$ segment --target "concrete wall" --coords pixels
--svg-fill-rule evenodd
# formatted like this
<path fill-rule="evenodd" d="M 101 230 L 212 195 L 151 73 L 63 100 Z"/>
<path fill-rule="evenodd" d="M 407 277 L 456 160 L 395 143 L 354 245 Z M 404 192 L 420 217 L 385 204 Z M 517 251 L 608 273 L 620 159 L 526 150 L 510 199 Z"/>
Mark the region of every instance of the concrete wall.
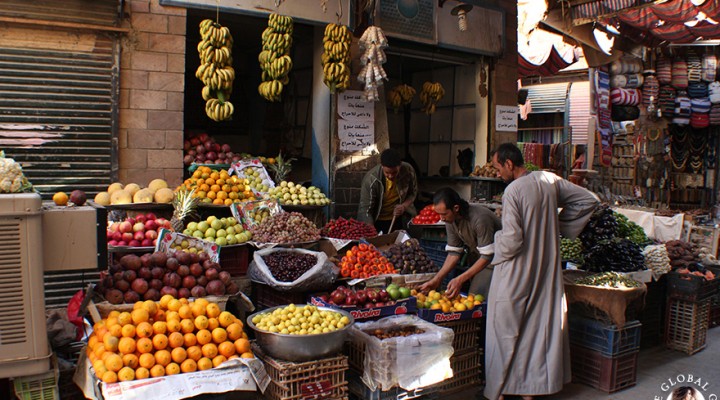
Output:
<path fill-rule="evenodd" d="M 517 2 L 508 0 L 497 0 L 496 6 L 503 8 L 506 14 L 505 37 L 505 49 L 504 53 L 491 68 L 490 80 L 489 87 L 491 91 L 490 118 L 490 150 L 505 142 L 515 142 L 517 139 L 517 132 L 495 132 L 495 114 L 494 110 L 496 105 L 508 105 L 512 106 L 517 105 L 517 81 L 518 77 L 517 68 Z M 477 157 L 475 162 L 478 163 Z"/>
<path fill-rule="evenodd" d="M 130 0 L 125 2 L 125 26 L 131 28 L 131 33 L 122 41 L 119 107 L 119 180 L 124 183 L 134 182 L 143 185 L 156 178 L 166 179 L 171 187 L 181 183 L 183 174 L 183 132 L 185 57 L 186 8 L 160 6 L 158 0 Z"/>

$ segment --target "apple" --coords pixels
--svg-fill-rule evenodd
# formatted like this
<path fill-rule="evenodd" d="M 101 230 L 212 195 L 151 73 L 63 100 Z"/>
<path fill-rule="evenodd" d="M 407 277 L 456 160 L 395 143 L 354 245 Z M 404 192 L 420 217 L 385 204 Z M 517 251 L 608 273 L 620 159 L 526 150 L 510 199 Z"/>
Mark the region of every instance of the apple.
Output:
<path fill-rule="evenodd" d="M 122 240 L 126 242 L 131 242 L 129 241 L 133 240 L 133 233 L 129 232 L 125 232 L 123 233 L 122 234 Z"/>
<path fill-rule="evenodd" d="M 156 219 L 156 215 L 153 213 L 149 213 L 145 214 L 146 219 L 149 220 L 154 220 Z"/>
<path fill-rule="evenodd" d="M 131 247 L 139 247 L 141 246 L 141 242 L 137 240 L 132 240 L 127 244 Z"/>
<path fill-rule="evenodd" d="M 110 240 L 109 242 L 108 240 L 108 245 L 112 246 L 116 246 L 118 245 L 118 241 L 114 240 Z"/>
<path fill-rule="evenodd" d="M 144 247 L 149 247 L 153 246 L 152 240 L 146 238 L 141 241 L 141 246 Z"/>
<path fill-rule="evenodd" d="M 133 238 L 134 240 L 141 241 L 145 239 L 145 233 L 142 231 L 138 231 L 134 233 Z"/>
<path fill-rule="evenodd" d="M 323 294 L 317 297 L 322 300 L 322 301 L 327 303 L 329 300 L 329 296 L 325 294 Z"/>
<path fill-rule="evenodd" d="M 114 235 L 116 232 L 112 230 L 107 230 L 106 233 L 106 240 L 108 240 L 108 241 L 113 239 Z"/>
<path fill-rule="evenodd" d="M 158 223 L 154 219 L 152 220 L 147 220 L 144 225 L 146 231 L 147 230 L 153 230 L 157 231 L 159 228 Z"/>
<path fill-rule="evenodd" d="M 112 239 L 116 241 L 118 241 L 122 240 L 122 233 L 118 231 L 114 232 L 113 231 Z"/>
<path fill-rule="evenodd" d="M 387 302 L 390 298 L 390 297 L 387 291 L 383 289 L 378 292 L 378 299 L 382 302 Z"/>
<path fill-rule="evenodd" d="M 131 225 L 133 225 L 137 222 L 134 217 L 131 217 L 127 218 L 127 221 L 130 222 Z"/>
<path fill-rule="evenodd" d="M 147 220 L 147 219 L 146 215 L 140 214 L 135 217 L 137 223 L 142 223 L 144 224 Z"/>
<path fill-rule="evenodd" d="M 121 233 L 132 232 L 133 230 L 133 224 L 128 221 L 124 221 L 119 224 L 119 230 Z"/>
<path fill-rule="evenodd" d="M 362 290 L 358 290 L 355 294 L 356 298 L 358 304 L 363 304 L 367 302 L 368 301 L 368 297 L 367 296 L 366 291 Z"/>
<path fill-rule="evenodd" d="M 345 305 L 354 305 L 357 303 L 357 299 L 355 295 L 352 293 L 346 294 Z"/>
<path fill-rule="evenodd" d="M 133 231 L 136 232 L 140 231 L 144 231 L 145 228 L 144 223 L 138 222 L 136 222 L 133 226 Z"/>
<path fill-rule="evenodd" d="M 121 241 L 118 241 L 117 246 L 126 246 L 129 244 L 125 241 L 123 240 L 119 240 Z"/>
<path fill-rule="evenodd" d="M 385 303 L 381 302 L 376 302 L 374 306 L 375 307 L 384 307 L 385 305 Z"/>
<path fill-rule="evenodd" d="M 152 242 L 152 243 L 154 247 L 157 243 L 157 240 L 159 239 L 155 238 L 157 239 L 153 239 Z"/>
<path fill-rule="evenodd" d="M 364 304 L 363 308 L 372 308 L 374 307 L 374 303 L 370 302 L 368 302 Z"/>
<path fill-rule="evenodd" d="M 157 238 L 158 236 L 157 232 L 154 230 L 149 230 L 145 232 L 145 238 L 150 240 L 151 241 Z"/>
<path fill-rule="evenodd" d="M 344 304 L 346 299 L 346 295 L 344 291 L 339 289 L 337 289 L 331 293 L 330 297 L 330 301 L 336 305 L 340 305 Z"/>
<path fill-rule="evenodd" d="M 366 294 L 368 301 L 374 303 L 378 301 L 378 296 L 377 292 L 373 289 L 368 289 L 367 291 L 366 289 Z"/>

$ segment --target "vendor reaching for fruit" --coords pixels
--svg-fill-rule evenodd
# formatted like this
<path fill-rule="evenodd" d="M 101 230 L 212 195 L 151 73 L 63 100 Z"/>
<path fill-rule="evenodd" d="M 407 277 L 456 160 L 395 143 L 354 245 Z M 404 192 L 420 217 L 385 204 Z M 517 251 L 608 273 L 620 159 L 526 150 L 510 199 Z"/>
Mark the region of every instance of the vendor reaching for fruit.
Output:
<path fill-rule="evenodd" d="M 432 279 L 421 286 L 420 290 L 424 292 L 437 288 L 445 277 L 452 271 L 460 260 L 464 251 L 469 252 L 470 268 L 450 281 L 447 286 L 446 295 L 451 298 L 457 295 L 466 281 L 471 280 L 469 293 L 481 294 L 486 299 L 492 277 L 492 268 L 488 268 L 494 253 L 494 247 L 493 243 L 495 232 L 501 229 L 501 222 L 494 212 L 483 206 L 475 204 L 471 205 L 459 196 L 457 192 L 450 188 L 444 188 L 435 193 L 433 200 L 435 210 L 446 224 L 447 240 L 446 249 L 448 253 L 441 269 Z"/>
<path fill-rule="evenodd" d="M 358 209 L 357 219 L 368 224 L 373 224 L 378 232 L 389 233 L 391 229 L 404 229 L 411 218 L 417 214 L 413 204 L 418 192 L 416 175 L 411 165 L 402 161 L 398 152 L 393 149 L 385 149 L 380 156 L 381 164 L 369 170 L 362 180 L 361 189 L 361 196 Z"/>

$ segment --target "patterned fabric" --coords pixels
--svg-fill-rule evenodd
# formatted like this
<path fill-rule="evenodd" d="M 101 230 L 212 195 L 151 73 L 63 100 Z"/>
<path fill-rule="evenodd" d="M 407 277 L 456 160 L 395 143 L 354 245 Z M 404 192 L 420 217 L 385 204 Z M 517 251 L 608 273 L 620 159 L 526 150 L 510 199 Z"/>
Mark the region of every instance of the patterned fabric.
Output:
<path fill-rule="evenodd" d="M 706 82 L 694 82 L 689 84 L 687 90 L 689 97 L 694 98 L 704 98 L 708 96 L 708 88 Z"/>
<path fill-rule="evenodd" d="M 711 106 L 711 104 L 708 98 L 692 98 L 691 103 L 692 113 L 709 113 Z"/>
<path fill-rule="evenodd" d="M 610 79 L 610 87 L 613 88 L 625 88 L 627 84 L 627 80 L 626 76 L 621 74 L 622 75 L 612 75 Z"/>
<path fill-rule="evenodd" d="M 691 113 L 692 105 L 690 99 L 684 91 L 679 91 L 675 99 L 675 106 L 674 115 L 677 117 L 689 117 Z"/>
<path fill-rule="evenodd" d="M 656 65 L 657 77 L 658 81 L 662 84 L 671 84 L 672 80 L 672 63 L 670 59 L 662 55 L 660 55 L 657 61 Z"/>
<path fill-rule="evenodd" d="M 715 80 L 717 67 L 717 56 L 710 54 L 704 54 L 702 61 L 702 80 L 706 82 L 712 82 Z"/>
<path fill-rule="evenodd" d="M 625 74 L 637 73 L 641 72 L 643 67 L 642 60 L 633 58 L 623 58 L 612 62 L 610 66 L 610 73 L 614 75 Z"/>
<path fill-rule="evenodd" d="M 672 84 L 675 88 L 679 89 L 683 89 L 687 88 L 688 84 L 688 77 L 687 64 L 683 59 L 678 58 L 673 61 L 672 66 Z"/>
<path fill-rule="evenodd" d="M 687 66 L 688 82 L 700 82 L 702 78 L 702 62 L 698 55 L 693 52 L 689 52 L 687 56 Z"/>
<path fill-rule="evenodd" d="M 662 112 L 665 117 L 672 117 L 674 114 L 675 104 L 676 90 L 671 86 L 665 85 L 661 85 L 659 93 L 659 105 Z"/>
<path fill-rule="evenodd" d="M 720 82 L 716 81 L 711 83 L 710 83 L 708 88 L 709 98 L 711 102 L 711 103 L 716 104 L 720 103 Z"/>
<path fill-rule="evenodd" d="M 596 70 L 596 108 L 598 116 L 598 124 L 601 130 L 604 129 L 606 130 L 611 128 L 610 92 L 610 77 L 605 71 Z"/>
<path fill-rule="evenodd" d="M 710 120 L 708 113 L 697 113 L 693 112 L 690 119 L 690 125 L 694 128 L 704 128 L 709 126 Z"/>
<path fill-rule="evenodd" d="M 632 106 L 612 105 L 612 121 L 626 121 L 635 120 L 639 118 L 640 112 L 639 108 L 636 106 Z"/>
<path fill-rule="evenodd" d="M 690 122 L 690 118 L 682 117 L 676 117 L 671 120 L 671 121 L 673 124 L 682 125 L 688 125 Z"/>
<path fill-rule="evenodd" d="M 657 105 L 659 100 L 659 83 L 655 75 L 649 75 L 645 78 L 642 90 L 642 95 L 643 100 L 642 102 L 645 107 L 648 107 L 651 103 Z M 652 102 L 650 99 L 652 96 Z"/>
<path fill-rule="evenodd" d="M 610 91 L 610 100 L 613 105 L 619 105 L 636 106 L 640 104 L 640 100 L 642 95 L 639 89 L 631 89 L 615 88 Z"/>
<path fill-rule="evenodd" d="M 697 37 L 683 24 L 666 23 L 650 29 L 650 32 L 655 36 L 662 40 L 674 43 L 689 43 L 695 40 Z"/>
<path fill-rule="evenodd" d="M 713 104 L 710 110 L 709 117 L 709 124 L 715 126 L 716 126 L 720 125 L 720 104 Z"/>
<path fill-rule="evenodd" d="M 690 0 L 671 0 L 666 2 L 657 4 L 657 3 L 650 6 L 653 12 L 658 18 L 668 22 L 681 23 L 681 24 L 694 18 L 698 12 L 697 8 L 692 4 Z"/>
<path fill-rule="evenodd" d="M 627 82 L 625 86 L 625 88 L 639 88 L 643 85 L 644 79 L 642 75 L 638 73 L 634 74 L 630 74 L 626 75 L 625 74 Z"/>

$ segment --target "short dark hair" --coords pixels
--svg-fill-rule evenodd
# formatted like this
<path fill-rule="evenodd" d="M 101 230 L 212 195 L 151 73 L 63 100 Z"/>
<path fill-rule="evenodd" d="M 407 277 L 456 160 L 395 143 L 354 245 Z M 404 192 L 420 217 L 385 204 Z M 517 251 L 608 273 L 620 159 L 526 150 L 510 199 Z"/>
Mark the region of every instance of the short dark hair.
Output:
<path fill-rule="evenodd" d="M 434 194 L 433 199 L 433 204 L 437 205 L 442 202 L 446 208 L 451 209 L 456 205 L 458 205 L 460 209 L 459 214 L 462 216 L 467 216 L 469 208 L 469 203 L 465 200 L 453 189 L 449 187 L 446 187 L 439 190 Z"/>
<path fill-rule="evenodd" d="M 381 166 L 388 167 L 392 168 L 401 165 L 401 157 L 399 153 L 394 149 L 390 148 L 383 151 L 380 156 Z"/>
<path fill-rule="evenodd" d="M 694 397 L 696 391 L 693 387 L 687 386 L 682 386 L 675 389 L 672 394 L 672 399 L 674 400 L 678 399 L 679 400 L 684 400 L 687 396 L 688 394 Z"/>
<path fill-rule="evenodd" d="M 515 144 L 511 143 L 503 143 L 492 153 L 497 155 L 497 159 L 500 164 L 504 164 L 508 160 L 512 161 L 514 165 L 520 167 L 524 166 L 524 161 L 523 156 L 519 148 Z"/>

